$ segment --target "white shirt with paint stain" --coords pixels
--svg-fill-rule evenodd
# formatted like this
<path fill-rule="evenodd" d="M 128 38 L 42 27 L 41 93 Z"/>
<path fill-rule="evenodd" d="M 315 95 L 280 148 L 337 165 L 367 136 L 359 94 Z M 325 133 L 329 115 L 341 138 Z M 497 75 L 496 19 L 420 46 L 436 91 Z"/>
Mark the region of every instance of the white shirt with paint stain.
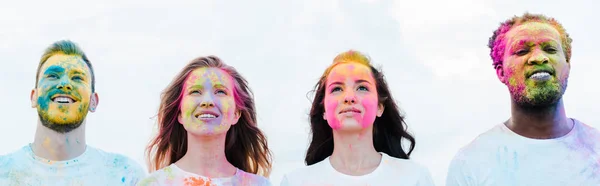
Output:
<path fill-rule="evenodd" d="M 446 186 L 570 186 L 600 186 L 600 132 L 595 129 L 574 119 L 574 128 L 564 136 L 553 139 L 532 139 L 521 136 L 513 132 L 503 124 L 498 125 L 477 137 L 473 142 L 462 148 L 455 156 L 450 165 L 446 182 Z"/>
<path fill-rule="evenodd" d="M 173 163 L 171 165 L 154 172 L 140 182 L 137 186 L 271 186 L 270 181 L 264 177 L 243 171 L 244 170 L 236 169 L 235 176 L 223 178 L 211 178 L 191 173 L 181 169 Z"/>
<path fill-rule="evenodd" d="M 29 144 L 17 151 L 0 157 L 0 185 L 5 186 L 60 186 L 127 186 L 133 186 L 146 175 L 144 169 L 137 163 L 131 159 L 119 154 L 106 152 L 89 146 L 89 144 L 83 154 L 73 159 L 65 161 L 52 161 L 36 156 L 32 151 Z"/>
<path fill-rule="evenodd" d="M 372 172 L 368 174 L 360 176 L 353 176 L 344 174 L 337 171 L 333 168 L 328 157 L 322 161 L 312 165 L 298 169 L 285 175 L 282 180 L 281 186 L 392 186 L 434 186 L 429 170 L 425 167 L 417 163 L 412 160 L 395 158 L 381 152 L 382 160 L 378 167 Z"/>

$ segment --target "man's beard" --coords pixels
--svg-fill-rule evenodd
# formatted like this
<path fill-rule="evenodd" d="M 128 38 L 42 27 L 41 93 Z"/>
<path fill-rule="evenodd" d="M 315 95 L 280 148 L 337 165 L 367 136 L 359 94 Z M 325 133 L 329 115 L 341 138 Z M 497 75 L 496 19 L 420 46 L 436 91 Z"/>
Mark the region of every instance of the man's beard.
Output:
<path fill-rule="evenodd" d="M 38 111 L 38 115 L 42 125 L 52 130 L 62 134 L 67 133 L 71 131 L 80 127 L 84 120 L 84 117 L 78 120 L 73 121 L 68 123 L 61 123 L 59 124 L 52 121 L 48 118 L 43 116 L 42 112 Z"/>
<path fill-rule="evenodd" d="M 545 110 L 549 108 L 553 108 L 557 106 L 563 95 L 565 93 L 568 82 L 567 78 L 563 79 L 565 80 L 554 82 L 548 82 L 542 85 L 539 85 L 536 87 L 525 88 L 520 91 L 511 91 L 511 96 L 516 105 L 526 110 L 534 111 L 538 111 Z"/>

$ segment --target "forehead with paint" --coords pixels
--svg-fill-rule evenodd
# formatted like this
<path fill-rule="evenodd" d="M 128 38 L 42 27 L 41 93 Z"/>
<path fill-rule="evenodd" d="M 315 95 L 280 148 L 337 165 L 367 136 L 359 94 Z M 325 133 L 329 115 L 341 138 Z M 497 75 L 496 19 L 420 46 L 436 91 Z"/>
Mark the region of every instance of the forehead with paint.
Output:
<path fill-rule="evenodd" d="M 213 67 L 205 67 L 196 69 L 190 73 L 184 84 L 184 90 L 188 90 L 194 88 L 205 89 L 209 89 L 222 88 L 228 91 L 233 93 L 234 84 L 231 76 L 226 72 L 221 69 Z"/>
<path fill-rule="evenodd" d="M 331 86 L 333 84 L 345 83 L 348 81 L 357 82 L 365 82 L 370 83 L 374 85 L 375 83 L 371 70 L 368 66 L 360 63 L 354 62 L 339 62 L 333 66 L 328 74 L 326 83 L 327 87 Z"/>

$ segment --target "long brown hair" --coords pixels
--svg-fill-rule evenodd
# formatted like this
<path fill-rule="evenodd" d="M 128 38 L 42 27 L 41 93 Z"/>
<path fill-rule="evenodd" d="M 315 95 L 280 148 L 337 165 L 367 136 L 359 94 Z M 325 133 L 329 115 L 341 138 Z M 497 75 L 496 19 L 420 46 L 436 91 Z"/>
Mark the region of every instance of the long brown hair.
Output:
<path fill-rule="evenodd" d="M 330 156 L 333 152 L 334 145 L 332 128 L 328 125 L 327 121 L 323 119 L 324 107 L 323 102 L 325 95 L 325 89 L 327 77 L 332 69 L 337 65 L 343 63 L 358 63 L 369 67 L 376 82 L 376 86 L 379 104 L 384 105 L 384 111 L 381 117 L 376 118 L 373 125 L 373 141 L 376 151 L 385 153 L 393 157 L 404 159 L 408 159 L 416 144 L 415 138 L 407 132 L 407 126 L 401 113 L 390 92 L 386 81 L 382 72 L 372 66 L 369 58 L 365 55 L 359 52 L 351 50 L 340 54 L 334 59 L 334 63 L 327 68 L 315 86 L 315 95 L 309 115 L 311 126 L 311 140 L 305 158 L 305 164 L 311 165 L 319 162 Z M 409 148 L 405 151 L 401 143 L 403 139 L 408 140 L 410 144 Z"/>
<path fill-rule="evenodd" d="M 157 116 L 158 120 L 159 133 L 149 144 L 146 150 L 150 172 L 163 168 L 181 159 L 187 153 L 187 132 L 177 119 L 180 110 L 180 106 L 183 95 L 183 85 L 189 74 L 196 69 L 206 67 L 211 67 L 218 68 L 228 73 L 235 81 L 235 87 L 233 93 L 235 99 L 236 107 L 240 112 L 241 116 L 237 124 L 231 126 L 226 135 L 225 150 L 226 158 L 231 164 L 240 169 L 247 172 L 268 177 L 271 169 L 271 154 L 268 148 L 267 141 L 261 130 L 256 127 L 257 123 L 253 93 L 249 87 L 247 81 L 232 67 L 225 64 L 216 56 L 208 56 L 206 57 L 199 57 L 188 63 L 161 94 L 161 102 Z"/>

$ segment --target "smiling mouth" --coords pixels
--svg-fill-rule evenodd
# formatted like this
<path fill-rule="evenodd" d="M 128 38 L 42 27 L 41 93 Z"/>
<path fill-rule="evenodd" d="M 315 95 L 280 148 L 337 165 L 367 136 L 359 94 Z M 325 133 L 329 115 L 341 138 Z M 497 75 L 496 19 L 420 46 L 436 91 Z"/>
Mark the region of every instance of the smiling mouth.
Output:
<path fill-rule="evenodd" d="M 553 75 L 553 72 L 548 70 L 536 70 L 532 72 L 527 78 L 538 79 L 543 79 L 548 78 Z"/>
<path fill-rule="evenodd" d="M 211 119 L 219 117 L 219 115 L 215 113 L 209 112 L 201 112 L 196 114 L 195 113 L 195 117 L 199 119 Z"/>
<path fill-rule="evenodd" d="M 56 96 L 51 99 L 52 102 L 62 104 L 67 104 L 76 102 L 73 98 L 66 96 L 65 96 L 59 95 L 61 96 Z"/>

